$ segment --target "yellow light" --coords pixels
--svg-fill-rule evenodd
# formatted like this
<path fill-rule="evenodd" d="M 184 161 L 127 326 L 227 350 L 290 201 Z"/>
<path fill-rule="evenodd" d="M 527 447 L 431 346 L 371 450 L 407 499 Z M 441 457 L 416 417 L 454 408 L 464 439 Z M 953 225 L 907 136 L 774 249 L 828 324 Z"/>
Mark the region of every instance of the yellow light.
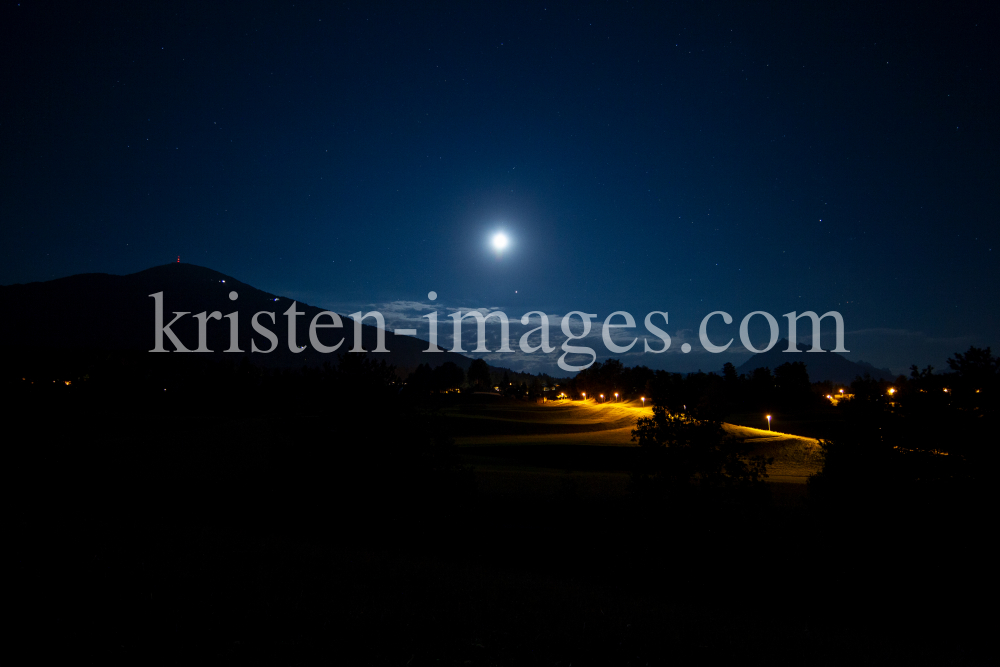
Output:
<path fill-rule="evenodd" d="M 839 391 L 840 393 L 844 393 L 844 389 L 840 389 Z"/>
<path fill-rule="evenodd" d="M 888 394 L 891 395 L 895 393 L 895 388 L 891 388 L 888 390 Z"/>

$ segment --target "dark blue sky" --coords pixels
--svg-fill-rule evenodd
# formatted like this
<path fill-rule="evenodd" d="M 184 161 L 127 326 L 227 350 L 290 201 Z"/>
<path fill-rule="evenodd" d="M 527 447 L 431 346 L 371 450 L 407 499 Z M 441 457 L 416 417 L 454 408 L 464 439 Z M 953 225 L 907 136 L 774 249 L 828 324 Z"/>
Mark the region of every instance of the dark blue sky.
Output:
<path fill-rule="evenodd" d="M 315 4 L 299 2 L 116 4 L 4 2 L 0 22 L 3 100 L 0 110 L 1 284 L 28 282 L 86 272 L 130 273 L 175 259 L 211 267 L 255 286 L 340 310 L 424 301 L 436 289 L 440 307 L 501 307 L 512 319 L 528 311 L 630 311 L 639 322 L 651 310 L 670 311 L 670 334 L 688 338 L 708 312 L 725 309 L 737 319 L 724 333 L 738 339 L 737 322 L 752 310 L 783 312 L 839 310 L 846 321 L 848 356 L 901 372 L 912 363 L 942 367 L 946 356 L 974 345 L 1000 347 L 998 200 L 998 17 L 989 3 L 897 4 L 693 3 L 682 7 L 558 4 Z M 677 370 L 717 369 L 722 359 L 696 351 L 629 361 Z M 514 243 L 500 259 L 486 245 L 491 232 L 503 228 Z"/>

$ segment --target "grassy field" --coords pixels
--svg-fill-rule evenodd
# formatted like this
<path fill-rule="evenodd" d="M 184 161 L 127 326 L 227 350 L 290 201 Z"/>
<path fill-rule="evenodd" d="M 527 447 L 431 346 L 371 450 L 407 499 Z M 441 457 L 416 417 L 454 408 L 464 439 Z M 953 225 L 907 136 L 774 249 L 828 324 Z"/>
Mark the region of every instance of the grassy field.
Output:
<path fill-rule="evenodd" d="M 538 495 L 623 496 L 627 491 L 628 475 L 635 452 L 631 434 L 638 418 L 652 416 L 652 408 L 639 401 L 597 403 L 593 400 L 567 400 L 532 404 L 496 399 L 450 407 L 445 412 L 451 420 L 464 461 L 475 466 L 480 488 L 484 493 L 502 495 Z M 735 425 L 726 424 L 725 429 L 735 436 L 745 439 L 754 454 L 775 459 L 767 471 L 777 496 L 801 496 L 802 489 L 783 488 L 790 485 L 803 487 L 809 476 L 819 471 L 822 461 L 818 441 L 811 438 Z"/>

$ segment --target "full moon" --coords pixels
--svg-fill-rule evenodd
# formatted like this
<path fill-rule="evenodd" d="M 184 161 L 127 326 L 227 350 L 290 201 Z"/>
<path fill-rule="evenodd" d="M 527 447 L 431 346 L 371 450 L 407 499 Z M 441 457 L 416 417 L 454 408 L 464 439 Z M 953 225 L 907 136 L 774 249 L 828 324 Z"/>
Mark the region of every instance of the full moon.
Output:
<path fill-rule="evenodd" d="M 493 236 L 492 240 L 492 244 L 494 248 L 498 251 L 502 251 L 507 247 L 509 242 L 507 236 L 502 232 L 498 232 Z"/>

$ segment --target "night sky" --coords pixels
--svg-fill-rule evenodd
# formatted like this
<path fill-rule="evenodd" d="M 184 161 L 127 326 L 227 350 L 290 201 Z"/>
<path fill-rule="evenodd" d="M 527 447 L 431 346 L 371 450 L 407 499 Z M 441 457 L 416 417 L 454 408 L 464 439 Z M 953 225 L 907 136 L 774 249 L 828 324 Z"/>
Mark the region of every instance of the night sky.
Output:
<path fill-rule="evenodd" d="M 838 310 L 846 321 L 848 356 L 903 373 L 912 363 L 943 368 L 946 357 L 971 345 L 1000 347 L 998 200 L 998 18 L 993 3 L 829 3 L 689 3 L 682 6 L 536 3 L 401 4 L 272 2 L 208 3 L 5 3 L 0 14 L 0 166 L 0 285 L 36 281 L 88 272 L 126 274 L 177 260 L 209 267 L 266 290 L 343 312 L 375 307 L 400 326 L 430 309 L 429 290 L 439 295 L 434 308 L 502 308 L 513 320 L 534 309 L 549 313 L 630 311 L 639 324 L 651 310 L 669 311 L 674 344 L 666 355 L 629 355 L 627 362 L 674 370 L 718 370 L 730 356 L 707 354 L 697 343 L 697 326 L 707 313 L 724 309 L 736 319 L 717 338 L 738 337 L 738 321 L 755 309 L 773 313 L 785 333 L 784 312 Z M 534 359 L 491 357 L 491 363 L 554 372 L 556 355 Z M 499 256 L 488 243 L 498 229 L 508 233 L 512 245 Z M 678 350 L 685 339 L 696 347 L 688 356 Z"/>

